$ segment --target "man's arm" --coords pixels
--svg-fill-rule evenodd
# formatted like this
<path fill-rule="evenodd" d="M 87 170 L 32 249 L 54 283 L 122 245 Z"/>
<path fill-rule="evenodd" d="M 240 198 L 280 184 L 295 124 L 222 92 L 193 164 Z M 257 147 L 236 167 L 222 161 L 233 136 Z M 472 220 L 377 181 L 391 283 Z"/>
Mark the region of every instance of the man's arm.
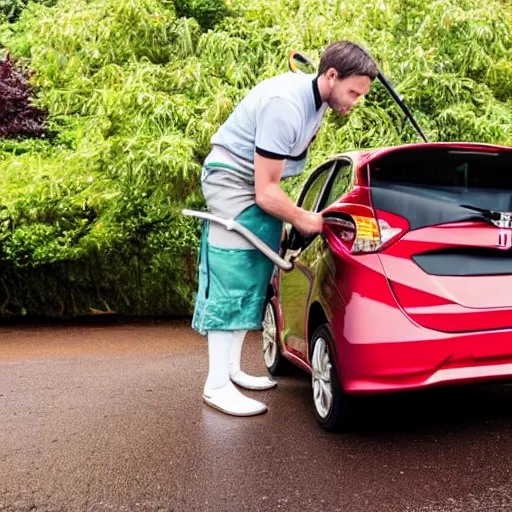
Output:
<path fill-rule="evenodd" d="M 255 156 L 255 185 L 256 203 L 264 210 L 268 213 L 286 222 L 290 223 L 304 235 L 320 233 L 322 230 L 322 219 L 321 214 L 307 211 L 295 205 L 291 199 L 284 193 L 280 187 L 280 181 L 286 160 L 281 160 L 264 157 L 256 153 Z"/>
<path fill-rule="evenodd" d="M 280 182 L 286 159 L 297 138 L 302 125 L 300 113 L 294 103 L 286 99 L 275 97 L 266 102 L 260 109 L 257 120 L 255 140 L 255 187 L 256 203 L 268 213 L 286 222 L 290 223 L 304 235 L 320 233 L 322 229 L 322 218 L 320 214 L 310 212 L 296 206 L 280 187 Z"/>

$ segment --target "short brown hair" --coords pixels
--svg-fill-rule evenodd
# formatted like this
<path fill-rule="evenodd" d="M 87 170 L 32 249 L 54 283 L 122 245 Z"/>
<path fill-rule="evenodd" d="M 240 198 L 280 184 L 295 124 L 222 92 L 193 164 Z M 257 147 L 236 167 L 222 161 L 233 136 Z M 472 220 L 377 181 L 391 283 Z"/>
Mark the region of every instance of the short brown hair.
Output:
<path fill-rule="evenodd" d="M 357 75 L 368 76 L 372 81 L 376 78 L 379 71 L 377 65 L 368 52 L 358 45 L 349 41 L 341 40 L 330 44 L 322 53 L 318 70 L 318 76 L 326 73 L 330 68 L 334 68 L 338 73 L 338 78 L 345 78 L 352 75 Z"/>

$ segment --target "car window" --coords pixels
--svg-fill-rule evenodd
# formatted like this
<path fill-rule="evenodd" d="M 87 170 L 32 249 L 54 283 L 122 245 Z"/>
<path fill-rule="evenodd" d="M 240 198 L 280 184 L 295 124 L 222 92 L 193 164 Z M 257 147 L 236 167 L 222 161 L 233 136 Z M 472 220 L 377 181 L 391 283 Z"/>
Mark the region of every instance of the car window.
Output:
<path fill-rule="evenodd" d="M 323 190 L 328 177 L 333 167 L 332 163 L 324 166 L 321 170 L 319 168 L 317 176 L 313 175 L 310 182 L 308 182 L 304 188 L 301 199 L 298 204 L 303 208 L 309 211 L 313 211 L 317 203 L 320 194 Z"/>
<path fill-rule="evenodd" d="M 337 171 L 329 187 L 327 198 L 322 206 L 322 209 L 327 207 L 350 190 L 352 183 L 352 166 L 347 162 L 342 162 L 340 167 Z"/>
<path fill-rule="evenodd" d="M 315 170 L 306 183 L 303 188 L 299 199 L 297 205 L 309 211 L 314 211 L 318 209 L 319 200 L 325 195 L 325 188 L 327 181 L 336 163 L 332 161 L 323 165 Z M 289 233 L 288 240 L 288 248 L 294 250 L 301 248 L 305 248 L 315 239 L 317 235 L 304 237 L 299 233 L 297 229 L 292 226 Z"/>

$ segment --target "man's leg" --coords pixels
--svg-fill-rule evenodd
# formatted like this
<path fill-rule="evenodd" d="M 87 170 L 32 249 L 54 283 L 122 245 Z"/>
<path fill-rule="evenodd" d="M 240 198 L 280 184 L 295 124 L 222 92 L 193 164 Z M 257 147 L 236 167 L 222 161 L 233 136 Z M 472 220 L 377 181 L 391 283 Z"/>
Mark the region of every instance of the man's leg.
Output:
<path fill-rule="evenodd" d="M 229 364 L 231 351 L 233 347 L 234 340 L 233 331 L 213 331 L 208 332 L 209 371 L 207 380 L 205 384 L 203 398 L 207 404 L 225 413 L 237 416 L 250 416 L 260 414 L 267 410 L 266 405 L 243 395 L 233 384 L 230 380 L 229 373 Z"/>
<path fill-rule="evenodd" d="M 265 376 L 257 377 L 248 375 L 240 369 L 242 348 L 247 332 L 247 330 L 238 330 L 233 332 L 233 340 L 231 352 L 231 356 L 229 366 L 229 378 L 236 384 L 247 389 L 256 390 L 263 390 L 272 388 L 276 386 L 277 382 Z"/>

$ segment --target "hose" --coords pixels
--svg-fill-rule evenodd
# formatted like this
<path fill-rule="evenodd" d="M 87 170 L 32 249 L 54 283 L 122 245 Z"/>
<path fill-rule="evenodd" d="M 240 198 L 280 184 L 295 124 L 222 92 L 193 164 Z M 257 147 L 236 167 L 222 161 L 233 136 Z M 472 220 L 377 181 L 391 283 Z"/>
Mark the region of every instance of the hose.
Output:
<path fill-rule="evenodd" d="M 293 268 L 293 263 L 282 258 L 264 242 L 245 227 L 233 219 L 223 219 L 210 213 L 184 209 L 182 211 L 183 215 L 194 217 L 223 225 L 227 230 L 236 232 L 242 236 L 257 249 L 270 259 L 276 265 L 283 270 L 288 271 Z"/>

